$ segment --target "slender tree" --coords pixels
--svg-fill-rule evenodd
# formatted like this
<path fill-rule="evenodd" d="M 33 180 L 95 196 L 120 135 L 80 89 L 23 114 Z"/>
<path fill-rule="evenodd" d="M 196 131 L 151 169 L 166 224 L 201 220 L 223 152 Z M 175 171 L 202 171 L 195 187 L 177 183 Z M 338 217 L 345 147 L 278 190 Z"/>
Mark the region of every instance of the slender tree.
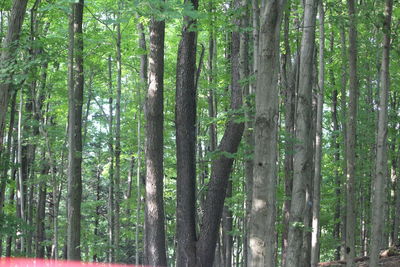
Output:
<path fill-rule="evenodd" d="M 319 63 L 318 82 L 317 105 L 316 131 L 315 142 L 315 155 L 314 170 L 313 193 L 312 219 L 311 262 L 311 266 L 317 266 L 319 261 L 320 237 L 320 202 L 321 188 L 322 146 L 322 127 L 324 96 L 325 70 L 324 48 L 325 44 L 324 12 L 323 2 L 320 0 L 318 8 L 319 16 Z"/>
<path fill-rule="evenodd" d="M 378 266 L 379 254 L 381 248 L 384 228 L 385 217 L 383 213 L 385 209 L 385 185 L 387 181 L 388 160 L 387 153 L 388 109 L 388 100 L 390 85 L 390 75 L 389 71 L 390 53 L 391 31 L 391 21 L 393 5 L 393 0 L 386 0 L 385 5 L 383 29 L 384 36 L 382 46 L 381 81 L 381 89 L 379 92 L 378 127 L 376 159 L 376 166 L 372 200 L 372 223 L 371 234 L 370 257 L 370 266 Z"/>
<path fill-rule="evenodd" d="M 356 160 L 355 162 L 356 150 L 355 152 L 356 138 L 357 110 L 358 100 L 358 88 L 357 65 L 357 35 L 356 12 L 356 0 L 347 0 L 350 23 L 349 28 L 349 83 L 349 98 L 346 133 L 346 159 L 347 163 L 346 178 L 346 229 L 346 267 L 354 267 L 355 249 L 355 229 L 356 225 L 355 194 L 355 168 Z"/>
<path fill-rule="evenodd" d="M 71 10 L 69 28 L 69 66 L 68 85 L 69 89 L 68 93 L 69 97 L 68 108 L 69 106 L 68 115 L 68 142 L 69 146 L 68 163 L 68 218 L 67 241 L 67 259 L 72 260 L 80 260 L 80 250 L 81 212 L 82 190 L 82 111 L 84 83 L 83 62 L 83 16 L 84 0 L 79 0 L 79 2 L 71 4 Z"/>

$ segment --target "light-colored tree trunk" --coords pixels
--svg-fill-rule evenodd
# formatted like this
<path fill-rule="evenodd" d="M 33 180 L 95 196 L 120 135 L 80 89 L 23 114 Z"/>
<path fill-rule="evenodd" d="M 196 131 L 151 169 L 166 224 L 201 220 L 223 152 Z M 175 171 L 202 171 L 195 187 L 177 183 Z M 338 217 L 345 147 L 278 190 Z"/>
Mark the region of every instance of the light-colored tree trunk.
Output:
<path fill-rule="evenodd" d="M 318 8 L 319 16 L 319 63 L 318 82 L 317 105 L 316 131 L 315 142 L 315 157 L 314 170 L 313 193 L 312 220 L 312 228 L 311 251 L 311 267 L 316 267 L 319 261 L 320 237 L 320 193 L 321 182 L 322 148 L 322 141 L 323 136 L 322 131 L 323 114 L 324 94 L 325 72 L 325 61 L 324 57 L 325 39 L 324 16 L 324 9 L 322 0 L 320 0 Z"/>
<path fill-rule="evenodd" d="M 147 53 L 143 53 L 140 57 L 140 75 L 141 85 L 137 92 L 137 99 L 139 108 L 137 114 L 137 152 L 136 185 L 137 189 L 136 200 L 136 214 L 135 237 L 135 264 L 138 265 L 139 263 L 139 230 L 140 226 L 141 194 L 141 184 L 140 180 L 141 162 L 142 155 L 141 142 L 141 135 L 142 131 L 141 126 L 142 102 L 141 97 L 141 90 L 147 90 L 148 86 L 148 74 L 147 70 L 148 66 L 148 60 Z M 139 35 L 139 46 L 143 51 L 147 51 L 146 48 L 146 39 L 143 24 L 139 23 L 138 27 Z M 142 247 L 146 247 L 145 243 Z M 147 238 L 144 236 L 144 241 Z"/>
<path fill-rule="evenodd" d="M 298 102 L 296 110 L 296 143 L 294 146 L 294 169 L 292 199 L 290 213 L 287 253 L 285 267 L 297 267 L 301 259 L 304 222 L 305 200 L 305 196 L 306 184 L 312 183 L 310 178 L 312 165 L 312 138 L 311 134 L 312 112 L 312 95 L 314 54 L 316 18 L 317 1 L 311 0 L 305 0 L 303 36 L 302 36 L 300 56 L 299 77 Z"/>
<path fill-rule="evenodd" d="M 384 13 L 385 17 L 383 24 L 383 31 L 384 35 L 382 44 L 383 48 L 382 52 L 381 75 L 381 89 L 379 93 L 378 126 L 376 157 L 376 171 L 373 185 L 372 208 L 372 225 L 371 232 L 370 255 L 370 266 L 378 266 L 379 254 L 381 248 L 385 221 L 385 213 L 384 215 L 386 198 L 385 191 L 387 180 L 387 172 L 388 168 L 387 163 L 388 157 L 387 157 L 388 105 L 388 100 L 390 85 L 390 75 L 389 71 L 390 53 L 391 31 L 391 20 L 393 5 L 393 0 L 386 0 L 385 9 Z"/>
<path fill-rule="evenodd" d="M 278 106 L 278 102 L 279 91 L 277 85 L 279 69 L 279 51 L 280 31 L 283 11 L 286 1 L 284 0 L 278 1 L 269 1 L 261 7 L 258 63 L 257 68 L 256 103 L 256 110 L 254 130 L 255 141 L 254 158 L 252 204 L 249 225 L 250 230 L 249 241 L 250 254 L 248 260 L 248 266 L 275 266 L 275 254 L 276 236 L 275 232 L 276 214 L 277 157 Z"/>
<path fill-rule="evenodd" d="M 18 187 L 19 205 L 20 209 L 19 211 L 20 217 L 24 223 L 26 222 L 25 209 L 26 198 L 26 194 L 25 190 L 26 188 L 24 179 L 23 168 L 22 159 L 23 161 L 22 142 L 22 125 L 23 103 L 23 92 L 21 89 L 19 97 L 18 125 L 18 132 L 17 136 L 18 144 L 18 151 L 17 155 L 19 167 L 18 165 Z M 25 250 L 25 233 L 22 229 L 22 234 L 20 238 L 20 248 L 22 255 Z"/>
<path fill-rule="evenodd" d="M 356 226 L 355 191 L 355 185 L 356 143 L 357 106 L 358 104 L 358 88 L 357 65 L 357 32 L 355 0 L 348 0 L 349 23 L 349 56 L 348 54 L 349 62 L 349 101 L 347 118 L 346 149 L 347 170 L 346 171 L 346 254 L 345 258 L 347 267 L 354 267 L 355 249 L 355 230 Z"/>
<path fill-rule="evenodd" d="M 84 81 L 83 64 L 83 16 L 84 0 L 79 0 L 79 2 L 71 4 L 71 9 L 69 31 L 69 72 L 68 85 L 69 89 L 68 114 L 68 142 L 69 146 L 68 161 L 68 192 L 67 245 L 67 260 L 80 260 L 80 247 L 81 217 L 82 185 L 82 112 Z"/>

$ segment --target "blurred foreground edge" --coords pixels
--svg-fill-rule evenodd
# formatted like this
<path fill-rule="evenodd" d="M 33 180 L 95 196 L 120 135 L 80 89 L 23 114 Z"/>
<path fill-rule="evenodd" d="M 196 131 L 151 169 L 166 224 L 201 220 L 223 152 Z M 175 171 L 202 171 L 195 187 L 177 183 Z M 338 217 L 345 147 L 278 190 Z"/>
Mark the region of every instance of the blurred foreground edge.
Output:
<path fill-rule="evenodd" d="M 57 260 L 46 259 L 28 258 L 0 258 L 0 267 L 84 267 L 82 266 L 90 267 L 146 267 L 143 265 L 127 265 L 123 264 L 101 263 L 95 263 L 75 261 Z"/>

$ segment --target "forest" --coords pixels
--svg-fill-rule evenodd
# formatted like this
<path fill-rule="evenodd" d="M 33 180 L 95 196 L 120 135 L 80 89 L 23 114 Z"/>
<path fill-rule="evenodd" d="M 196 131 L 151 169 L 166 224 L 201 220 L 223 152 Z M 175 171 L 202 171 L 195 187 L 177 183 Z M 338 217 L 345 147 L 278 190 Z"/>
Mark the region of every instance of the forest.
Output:
<path fill-rule="evenodd" d="M 156 266 L 197 267 L 232 267 L 400 266 L 400 61 L 400 9 L 396 0 L 93 0 L 0 0 L 0 257 L 23 257 L 74 260 Z M 399 258 L 395 265 L 379 265 L 379 261 L 391 256 Z"/>

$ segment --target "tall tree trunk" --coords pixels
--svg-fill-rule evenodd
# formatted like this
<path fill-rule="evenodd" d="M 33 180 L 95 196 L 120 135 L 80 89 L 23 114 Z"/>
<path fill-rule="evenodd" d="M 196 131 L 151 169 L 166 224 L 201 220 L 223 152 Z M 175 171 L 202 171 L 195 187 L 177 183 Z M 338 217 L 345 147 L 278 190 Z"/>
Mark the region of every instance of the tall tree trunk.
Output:
<path fill-rule="evenodd" d="M 114 241 L 115 234 L 114 197 L 114 187 L 115 183 L 114 174 L 114 161 L 115 157 L 114 148 L 113 122 L 113 101 L 112 78 L 112 59 L 110 55 L 108 58 L 108 81 L 109 105 L 108 136 L 109 156 L 110 160 L 109 173 L 108 211 L 108 243 L 109 247 L 108 256 L 108 262 L 114 262 L 115 258 Z"/>
<path fill-rule="evenodd" d="M 25 14 L 27 4 L 28 0 L 14 0 L 9 18 L 8 25 L 8 30 L 7 35 L 3 43 L 3 48 L 1 53 L 0 68 L 4 70 L 14 63 L 14 59 L 18 46 L 18 42 Z M 8 108 L 9 97 L 11 93 L 11 89 L 12 85 L 10 76 L 10 79 L 4 79 L 0 84 L 0 155 L 2 155 L 3 147 L 3 141 L 5 125 L 6 116 Z M 8 75 L 12 75 L 10 72 Z"/>
<path fill-rule="evenodd" d="M 68 164 L 68 205 L 67 252 L 67 259 L 72 260 L 80 260 L 80 241 L 82 186 L 82 111 L 84 83 L 83 64 L 83 33 L 82 29 L 84 0 L 79 0 L 78 3 L 71 4 L 72 13 L 70 17 L 69 34 L 70 43 L 69 46 L 69 77 L 68 81 L 69 93 L 69 112 L 68 141 L 69 145 Z"/>
<path fill-rule="evenodd" d="M 350 80 L 349 89 L 349 100 L 347 121 L 346 146 L 346 154 L 347 166 L 346 175 L 347 179 L 346 184 L 346 257 L 346 267 L 354 267 L 355 249 L 355 230 L 356 226 L 355 193 L 355 177 L 356 135 L 357 114 L 358 96 L 357 58 L 357 37 L 356 12 L 355 10 L 356 0 L 348 0 L 348 9 L 350 22 L 349 31 L 349 82 Z"/>
<path fill-rule="evenodd" d="M 292 267 L 297 266 L 301 259 L 302 251 L 301 247 L 302 245 L 304 214 L 305 206 L 305 196 L 306 184 L 311 183 L 310 179 L 312 164 L 312 138 L 311 133 L 312 111 L 312 95 L 314 55 L 315 35 L 315 28 L 317 0 L 306 0 L 304 12 L 304 24 L 300 55 L 299 78 L 298 101 L 296 113 L 296 143 L 294 146 L 294 169 L 292 197 L 289 223 L 288 244 L 286 263 L 285 267 Z"/>
<path fill-rule="evenodd" d="M 242 87 L 239 82 L 240 78 L 239 71 L 240 36 L 238 31 L 234 31 L 232 34 L 231 73 L 231 102 L 230 109 L 234 112 L 227 125 L 223 136 L 217 149 L 221 154 L 217 158 L 213 160 L 211 168 L 211 176 L 206 197 L 204 204 L 204 210 L 200 230 L 200 235 L 197 242 L 196 253 L 197 261 L 196 266 L 200 267 L 205 266 L 212 266 L 214 259 L 219 227 L 223 209 L 229 178 L 232 172 L 233 158 L 226 155 L 228 155 L 236 153 L 244 130 L 244 123 L 237 122 L 235 118 L 239 117 L 238 111 L 242 106 Z M 236 0 L 234 4 L 235 10 L 239 10 L 240 5 L 240 1 Z"/>
<path fill-rule="evenodd" d="M 246 122 L 245 123 L 244 140 L 245 138 L 246 147 L 245 154 L 246 152 L 245 169 L 245 195 L 246 193 L 244 227 L 243 228 L 244 232 L 243 243 L 243 265 L 247 267 L 248 260 L 249 234 L 249 221 L 251 208 L 251 204 L 253 180 L 253 166 L 254 166 L 252 157 L 254 144 L 253 126 L 252 119 L 253 121 L 252 107 L 253 105 L 250 94 L 250 83 L 244 83 L 242 88 L 244 100 Z M 248 78 L 250 73 L 249 56 L 249 45 L 250 37 L 248 32 L 240 32 L 240 55 L 239 76 L 243 79 Z M 245 28 L 249 27 L 249 10 L 251 2 L 248 0 L 242 0 L 241 5 L 244 9 L 241 22 L 241 27 Z"/>
<path fill-rule="evenodd" d="M 114 233 L 115 260 L 117 262 L 121 261 L 120 260 L 120 210 L 121 192 L 120 188 L 121 150 L 121 100 L 122 78 L 122 66 L 121 43 L 121 26 L 119 22 L 116 27 L 117 29 L 116 51 L 117 71 L 117 88 L 116 107 L 116 111 L 115 115 L 116 119 L 115 132 L 115 194 L 114 205 L 115 210 Z M 118 6 L 122 6 L 120 2 L 118 2 Z M 120 15 L 118 12 L 118 19 Z"/>
<path fill-rule="evenodd" d="M 389 66 L 390 58 L 391 26 L 391 20 L 393 5 L 393 0 L 386 0 L 385 9 L 385 17 L 383 25 L 383 31 L 384 35 L 383 42 L 381 73 L 381 87 L 379 100 L 378 119 L 378 132 L 377 139 L 376 162 L 376 170 L 373 189 L 371 242 L 370 247 L 370 266 L 378 266 L 379 254 L 381 248 L 384 228 L 384 215 L 383 213 L 385 209 L 385 187 L 387 180 L 387 139 L 388 107 L 388 101 L 390 82 Z"/>
<path fill-rule="evenodd" d="M 135 238 L 135 264 L 138 265 L 139 263 L 139 235 L 141 198 L 140 178 L 141 162 L 141 114 L 142 108 L 141 91 L 144 87 L 146 91 L 148 87 L 148 75 L 147 71 L 148 65 L 148 60 L 147 53 L 143 53 L 140 57 L 140 69 L 141 87 L 137 90 L 138 106 L 140 107 L 137 114 L 137 153 L 138 157 L 137 162 L 136 183 L 137 191 L 136 202 L 137 200 L 136 215 Z M 146 46 L 146 41 L 144 29 L 143 24 L 139 23 L 138 27 L 139 33 L 139 46 L 143 51 L 147 51 Z M 146 247 L 146 237 L 144 236 L 144 247 Z M 144 233 L 145 236 L 145 230 Z"/>
<path fill-rule="evenodd" d="M 196 198 L 195 194 L 196 168 L 195 158 L 196 134 L 196 91 L 195 87 L 196 45 L 196 32 L 190 29 L 196 25 L 196 20 L 188 16 L 185 16 L 182 32 L 182 38 L 179 45 L 177 62 L 176 85 L 176 100 L 175 113 L 177 157 L 177 253 L 177 267 L 190 266 L 195 266 L 196 258 L 196 236 L 195 209 Z M 198 10 L 198 0 L 185 0 L 185 4 L 191 4 L 194 10 Z"/>
<path fill-rule="evenodd" d="M 163 130 L 164 118 L 163 114 L 164 104 L 163 106 L 164 76 L 164 51 L 165 21 L 153 17 L 151 22 L 150 33 L 150 57 L 149 86 L 147 94 L 146 111 L 146 134 L 147 138 L 146 143 L 146 211 L 145 219 L 146 239 L 146 254 L 147 264 L 154 266 L 167 266 L 164 220 L 163 185 L 163 145 L 164 147 Z"/>
<path fill-rule="evenodd" d="M 253 180 L 252 205 L 249 224 L 250 230 L 250 237 L 249 241 L 250 253 L 248 261 L 248 266 L 275 266 L 275 254 L 276 236 L 275 232 L 276 212 L 277 158 L 278 114 L 278 102 L 279 91 L 277 86 L 279 67 L 279 47 L 282 16 L 286 0 L 270 1 L 261 7 L 259 46 L 259 50 L 257 72 L 256 99 L 256 109 L 254 130 L 255 140 L 254 157 Z"/>
<path fill-rule="evenodd" d="M 318 84 L 317 107 L 316 129 L 315 144 L 315 154 L 314 177 L 313 195 L 312 218 L 311 263 L 311 267 L 317 266 L 319 261 L 320 237 L 320 188 L 321 184 L 322 146 L 322 130 L 323 114 L 324 94 L 325 72 L 325 61 L 324 57 L 325 39 L 324 16 L 324 9 L 322 0 L 321 0 L 318 7 L 319 17 L 319 61 Z"/>

